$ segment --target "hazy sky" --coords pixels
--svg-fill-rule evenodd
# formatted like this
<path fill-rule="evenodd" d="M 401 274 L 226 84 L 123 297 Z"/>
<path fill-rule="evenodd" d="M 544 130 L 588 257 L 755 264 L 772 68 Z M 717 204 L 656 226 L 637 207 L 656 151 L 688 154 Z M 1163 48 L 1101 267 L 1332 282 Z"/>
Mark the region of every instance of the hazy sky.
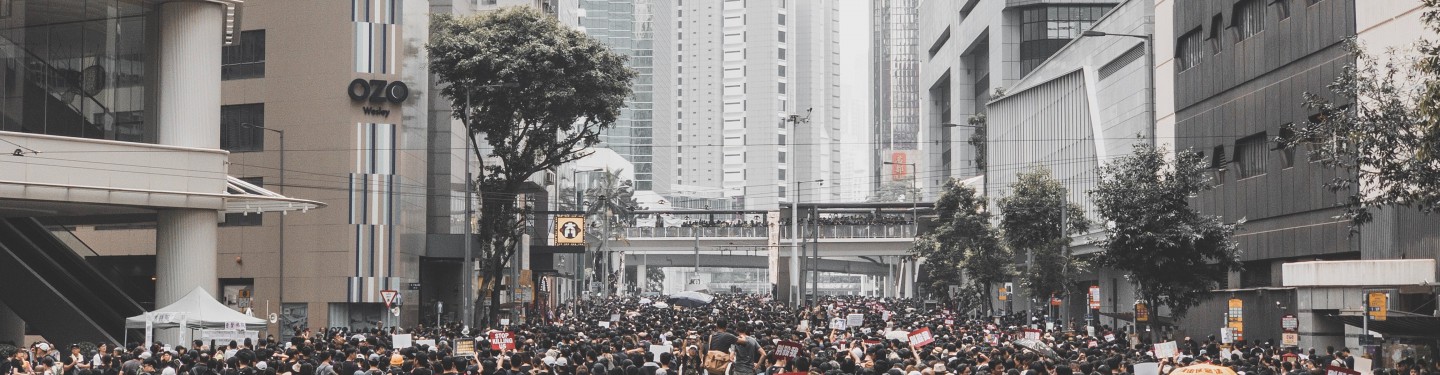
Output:
<path fill-rule="evenodd" d="M 870 31 L 869 17 L 871 0 L 838 0 L 840 16 L 840 77 L 842 108 L 841 160 L 843 185 L 842 201 L 863 201 L 868 194 L 869 182 L 868 173 L 871 151 L 868 145 L 870 135 L 868 130 L 870 102 L 869 55 Z"/>

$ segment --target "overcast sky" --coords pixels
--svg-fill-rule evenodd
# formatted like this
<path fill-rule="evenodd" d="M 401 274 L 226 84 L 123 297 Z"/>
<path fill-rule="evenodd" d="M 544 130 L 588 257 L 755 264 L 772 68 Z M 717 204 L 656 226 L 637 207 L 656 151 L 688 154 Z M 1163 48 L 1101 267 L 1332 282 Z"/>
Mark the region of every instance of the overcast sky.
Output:
<path fill-rule="evenodd" d="M 869 53 L 870 33 L 869 14 L 872 0 L 838 0 L 840 16 L 840 73 L 842 121 L 841 148 L 842 182 L 842 201 L 862 201 L 867 197 L 869 187 L 868 168 L 870 155 L 868 123 L 870 104 Z"/>

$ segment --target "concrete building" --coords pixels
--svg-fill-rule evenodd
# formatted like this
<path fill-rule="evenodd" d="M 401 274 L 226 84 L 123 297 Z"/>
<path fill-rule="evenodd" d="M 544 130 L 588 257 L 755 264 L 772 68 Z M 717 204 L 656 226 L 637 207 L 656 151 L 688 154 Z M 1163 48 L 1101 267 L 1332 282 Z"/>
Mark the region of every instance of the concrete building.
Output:
<path fill-rule="evenodd" d="M 1101 18 L 1116 3 L 1104 1 L 1032 1 L 968 0 L 964 1 L 924 1 L 919 4 L 919 78 L 918 84 L 920 109 L 919 140 L 923 154 L 917 157 L 923 166 L 917 175 L 928 198 L 933 198 L 945 181 L 952 178 L 964 179 L 983 174 L 983 151 L 968 143 L 976 128 L 968 126 L 971 118 L 986 113 L 986 106 L 997 88 L 1004 90 L 1016 85 L 1020 80 Z M 986 144 L 992 148 L 1004 148 L 1012 145 L 991 142 Z"/>
<path fill-rule="evenodd" d="M 222 79 L 266 74 L 262 59 L 255 61 L 254 34 L 242 33 L 244 9 L 239 1 L 35 1 L 7 4 L 0 11 L 2 58 L 16 70 L 3 77 L 4 96 L 0 137 L 11 155 L 0 167 L 0 253 L 0 276 L 9 287 L 0 292 L 0 340 L 19 344 L 25 326 L 58 342 L 121 341 L 124 318 L 173 302 L 197 287 L 221 298 L 224 282 L 245 256 L 258 255 L 251 263 L 273 269 L 273 249 L 237 255 L 219 224 L 246 221 L 239 216 L 280 216 L 266 213 L 321 208 L 324 203 L 280 196 L 244 179 L 258 174 L 249 164 L 273 161 L 238 158 L 225 150 L 227 134 L 240 124 L 224 104 L 242 100 L 222 95 Z M 142 225 L 151 229 L 133 236 L 146 243 L 147 257 L 128 261 L 144 271 L 120 283 L 110 281 L 115 274 L 86 243 L 76 240 L 77 225 Z M 308 215 L 292 215 L 292 222 L 309 222 L 344 210 L 320 210 Z M 324 199 L 328 191 L 287 188 L 287 194 Z M 325 87 L 343 99 L 348 78 Z M 292 73 L 275 65 L 271 75 Z M 346 57 L 345 67 L 358 66 Z"/>
<path fill-rule="evenodd" d="M 795 182 L 837 178 L 836 159 L 838 88 L 830 85 L 836 73 L 833 67 L 836 20 L 834 1 L 729 0 L 712 2 L 663 2 L 655 4 L 655 91 L 667 99 L 656 99 L 655 123 L 666 125 L 656 129 L 656 164 L 656 180 L 667 179 L 675 185 L 692 186 L 721 193 L 738 208 L 776 208 L 783 201 L 791 200 Z M 800 186 L 803 202 L 832 198 L 833 189 L 820 183 Z M 804 161 L 796 154 L 808 154 Z M 801 151 L 799 144 L 811 147 Z"/>

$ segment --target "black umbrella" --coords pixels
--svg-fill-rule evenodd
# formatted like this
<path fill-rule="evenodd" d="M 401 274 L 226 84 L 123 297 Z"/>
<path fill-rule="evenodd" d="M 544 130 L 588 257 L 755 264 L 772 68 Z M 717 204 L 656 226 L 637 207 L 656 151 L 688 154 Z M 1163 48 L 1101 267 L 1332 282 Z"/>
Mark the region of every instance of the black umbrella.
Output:
<path fill-rule="evenodd" d="M 1012 342 L 1016 345 L 1015 346 L 1030 350 L 1047 357 L 1057 360 L 1061 358 L 1056 354 L 1054 350 L 1044 343 L 1038 340 L 1028 339 L 1017 339 Z"/>
<path fill-rule="evenodd" d="M 691 308 L 699 307 L 707 305 L 713 302 L 714 297 L 708 294 L 698 292 L 690 291 L 673 294 L 668 299 L 669 304 L 679 306 Z"/>

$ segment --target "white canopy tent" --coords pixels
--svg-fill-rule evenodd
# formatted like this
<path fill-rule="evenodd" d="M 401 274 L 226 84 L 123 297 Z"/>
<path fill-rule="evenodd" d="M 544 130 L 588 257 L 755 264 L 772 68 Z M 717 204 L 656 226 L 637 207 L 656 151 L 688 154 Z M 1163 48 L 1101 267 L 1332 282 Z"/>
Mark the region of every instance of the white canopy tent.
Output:
<path fill-rule="evenodd" d="M 228 323 L 239 323 L 244 324 L 246 330 L 265 330 L 267 321 L 240 313 L 220 303 L 200 286 L 196 288 L 174 303 L 154 311 L 132 317 L 126 318 L 126 328 L 137 329 L 146 329 L 147 321 L 158 315 L 181 316 L 185 327 L 191 329 L 224 329 Z M 181 327 L 182 321 L 169 321 L 153 322 L 153 328 L 176 328 Z"/>

